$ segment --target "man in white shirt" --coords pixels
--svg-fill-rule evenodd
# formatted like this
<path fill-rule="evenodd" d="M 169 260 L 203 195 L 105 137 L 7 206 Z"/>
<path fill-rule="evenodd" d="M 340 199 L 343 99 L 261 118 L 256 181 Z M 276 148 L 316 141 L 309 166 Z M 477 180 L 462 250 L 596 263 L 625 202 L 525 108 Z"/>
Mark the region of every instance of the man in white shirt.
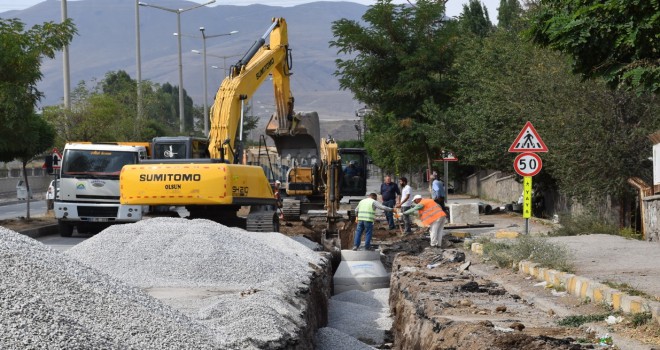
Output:
<path fill-rule="evenodd" d="M 399 203 L 395 206 L 402 209 L 402 213 L 408 210 L 412 207 L 411 187 L 408 185 L 408 181 L 406 177 L 400 177 L 399 182 L 401 189 L 401 194 Z M 410 215 L 402 214 L 404 223 L 404 235 L 412 234 L 411 226 L 411 222 Z"/>

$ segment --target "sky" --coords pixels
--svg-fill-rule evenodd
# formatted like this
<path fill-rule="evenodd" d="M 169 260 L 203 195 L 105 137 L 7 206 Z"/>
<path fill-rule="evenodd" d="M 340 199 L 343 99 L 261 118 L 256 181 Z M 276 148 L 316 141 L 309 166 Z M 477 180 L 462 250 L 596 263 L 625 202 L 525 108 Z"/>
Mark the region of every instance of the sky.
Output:
<path fill-rule="evenodd" d="M 248 5 L 256 3 L 273 6 L 291 6 L 314 1 L 306 0 L 218 0 L 212 5 Z M 0 0 L 0 13 L 11 10 L 21 10 L 32 6 L 44 0 Z M 463 4 L 468 2 L 468 0 L 448 0 L 446 7 L 448 16 L 458 16 L 462 10 Z M 493 23 L 497 23 L 497 10 L 500 0 L 480 0 L 485 4 L 488 9 L 489 17 Z M 374 4 L 374 0 L 345 0 L 348 1 L 368 5 Z M 401 0 L 395 0 L 394 3 L 401 3 L 406 2 Z M 157 3 L 157 0 L 153 0 L 152 3 Z M 203 3 L 204 1 L 196 1 L 198 3 Z"/>

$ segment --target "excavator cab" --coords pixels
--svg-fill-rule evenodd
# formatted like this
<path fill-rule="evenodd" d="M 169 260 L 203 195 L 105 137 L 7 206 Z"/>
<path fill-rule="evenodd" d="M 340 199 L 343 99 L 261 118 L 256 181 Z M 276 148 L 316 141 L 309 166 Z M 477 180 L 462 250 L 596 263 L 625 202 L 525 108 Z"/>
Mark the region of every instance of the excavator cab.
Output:
<path fill-rule="evenodd" d="M 208 150 L 209 141 L 205 138 L 185 136 L 174 136 L 172 137 L 157 137 L 153 138 L 151 146 L 153 154 L 152 155 L 152 159 L 204 159 L 210 158 Z"/>
<path fill-rule="evenodd" d="M 341 149 L 338 150 L 342 165 L 342 174 L 340 182 L 340 194 L 343 196 L 366 196 L 366 186 L 368 174 L 367 171 L 367 158 L 365 149 L 355 148 L 349 148 Z"/>

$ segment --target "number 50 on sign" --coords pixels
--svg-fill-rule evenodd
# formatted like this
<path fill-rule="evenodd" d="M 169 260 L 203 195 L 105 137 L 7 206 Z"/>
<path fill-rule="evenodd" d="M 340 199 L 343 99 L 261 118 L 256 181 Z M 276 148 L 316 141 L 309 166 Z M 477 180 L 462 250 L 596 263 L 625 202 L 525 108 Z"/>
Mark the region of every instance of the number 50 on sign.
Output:
<path fill-rule="evenodd" d="M 517 173 L 522 176 L 533 176 L 538 174 L 542 168 L 542 162 L 541 157 L 534 153 L 521 153 L 515 158 L 514 163 L 514 168 Z"/>

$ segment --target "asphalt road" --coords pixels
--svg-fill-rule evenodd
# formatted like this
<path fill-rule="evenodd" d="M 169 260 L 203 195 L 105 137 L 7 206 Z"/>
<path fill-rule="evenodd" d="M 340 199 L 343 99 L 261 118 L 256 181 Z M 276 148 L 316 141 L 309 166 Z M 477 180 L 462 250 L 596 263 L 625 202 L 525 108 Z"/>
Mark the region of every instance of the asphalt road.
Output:
<path fill-rule="evenodd" d="M 11 219 L 21 217 L 25 217 L 27 214 L 27 201 L 18 201 L 14 200 L 12 201 L 0 201 L 0 220 L 7 219 Z M 30 215 L 31 217 L 44 215 L 46 211 L 46 204 L 45 200 L 37 200 L 35 199 L 30 201 Z"/>

